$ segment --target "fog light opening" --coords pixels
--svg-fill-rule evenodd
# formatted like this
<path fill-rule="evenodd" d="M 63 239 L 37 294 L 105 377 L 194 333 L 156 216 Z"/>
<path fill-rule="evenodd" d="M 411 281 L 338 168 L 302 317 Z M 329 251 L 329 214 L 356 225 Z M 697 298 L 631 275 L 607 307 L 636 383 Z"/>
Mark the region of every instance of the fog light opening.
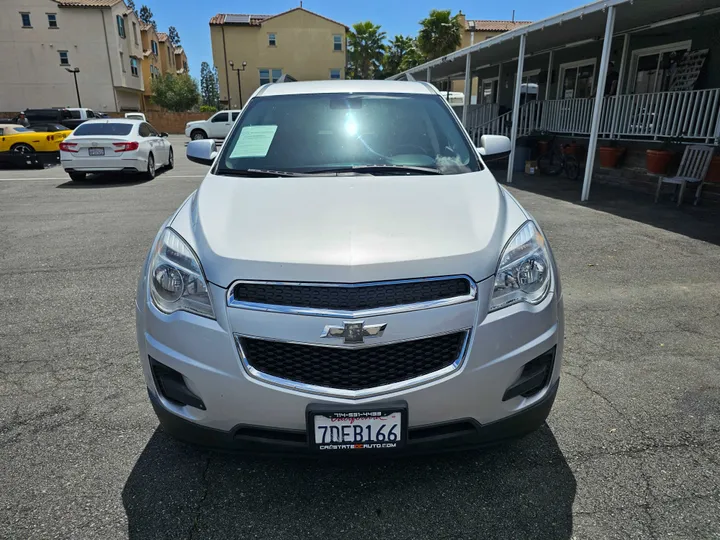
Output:
<path fill-rule="evenodd" d="M 188 387 L 182 374 L 175 370 L 161 363 L 149 356 L 149 360 L 154 381 L 159 393 L 166 399 L 172 403 L 183 406 L 191 406 L 203 410 L 207 410 L 202 400 Z"/>
<path fill-rule="evenodd" d="M 526 398 L 535 395 L 545 388 L 548 384 L 552 375 L 556 348 L 554 346 L 551 350 L 535 358 L 523 366 L 523 370 L 518 378 L 505 392 L 502 400 L 506 401 L 515 397 L 521 396 Z"/>

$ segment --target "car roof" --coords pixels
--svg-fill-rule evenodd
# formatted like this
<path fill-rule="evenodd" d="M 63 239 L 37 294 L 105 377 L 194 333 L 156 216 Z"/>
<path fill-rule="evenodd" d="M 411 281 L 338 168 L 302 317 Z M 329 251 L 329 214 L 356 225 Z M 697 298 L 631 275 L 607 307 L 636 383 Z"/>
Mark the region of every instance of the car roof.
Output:
<path fill-rule="evenodd" d="M 256 96 L 270 96 L 304 94 L 339 93 L 353 93 L 418 94 L 431 95 L 439 93 L 436 89 L 427 83 L 422 82 L 375 80 L 327 80 L 325 81 L 310 81 L 282 83 L 274 83 L 264 86 Z"/>
<path fill-rule="evenodd" d="M 19 124 L 0 124 L 0 128 L 6 128 L 11 127 L 15 128 L 22 127 L 26 127 Z"/>
<path fill-rule="evenodd" d="M 91 119 L 87 120 L 80 125 L 88 124 L 101 123 L 115 123 L 136 124 L 145 123 L 147 122 L 140 119 L 126 118 L 109 118 Z"/>

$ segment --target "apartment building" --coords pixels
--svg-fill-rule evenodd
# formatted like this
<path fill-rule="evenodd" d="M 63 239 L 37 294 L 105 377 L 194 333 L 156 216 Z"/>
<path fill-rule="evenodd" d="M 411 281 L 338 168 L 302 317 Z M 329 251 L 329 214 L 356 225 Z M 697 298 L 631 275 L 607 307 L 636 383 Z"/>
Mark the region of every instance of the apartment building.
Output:
<path fill-rule="evenodd" d="M 82 106 L 101 111 L 137 110 L 141 108 L 144 86 L 139 68 L 142 49 L 132 33 L 139 23 L 134 13 L 128 10 L 123 0 L 3 0 L 0 20 L 0 96 L 0 111 L 9 112 L 30 108 L 78 106 L 74 75 L 66 70 L 78 69 L 77 84 Z"/>
<path fill-rule="evenodd" d="M 496 20 L 466 19 L 466 16 L 460 11 L 459 18 L 464 29 L 462 38 L 462 42 L 458 50 L 489 39 L 515 29 L 529 24 L 533 21 Z M 451 91 L 464 92 L 464 81 L 453 81 L 451 85 Z M 474 79 L 472 89 L 473 102 L 476 100 L 478 80 Z M 493 91 L 497 92 L 497 88 Z"/>
<path fill-rule="evenodd" d="M 164 32 L 158 32 L 159 52 L 161 63 L 161 70 L 162 74 L 176 74 L 174 47 L 172 43 L 170 42 L 168 34 Z"/>
<path fill-rule="evenodd" d="M 175 53 L 174 51 L 175 59 L 175 68 L 177 74 L 181 74 L 188 73 L 189 69 L 187 55 L 182 47 L 175 47 Z"/>
<path fill-rule="evenodd" d="M 253 92 L 263 84 L 276 81 L 285 73 L 298 80 L 345 79 L 347 26 L 300 7 L 275 15 L 229 14 L 219 14 L 211 18 L 210 27 L 213 61 L 218 70 L 221 103 L 233 107 L 244 104 Z"/>
<path fill-rule="evenodd" d="M 162 63 L 160 53 L 159 37 L 157 32 L 152 25 L 140 21 L 141 43 L 143 51 L 142 54 L 142 76 L 144 87 L 145 104 L 152 94 L 152 90 L 151 86 L 154 79 L 161 76 L 162 72 Z"/>

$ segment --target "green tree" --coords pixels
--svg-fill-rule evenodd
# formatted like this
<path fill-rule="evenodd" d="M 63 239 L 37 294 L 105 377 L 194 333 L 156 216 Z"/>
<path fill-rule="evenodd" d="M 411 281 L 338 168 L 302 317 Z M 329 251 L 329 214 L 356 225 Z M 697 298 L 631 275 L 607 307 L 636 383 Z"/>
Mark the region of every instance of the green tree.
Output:
<path fill-rule="evenodd" d="M 125 2 L 129 10 L 130 10 L 136 14 L 137 16 L 137 10 L 135 5 L 134 0 L 126 0 L 126 2 Z"/>
<path fill-rule="evenodd" d="M 174 26 L 170 26 L 168 29 L 168 38 L 172 45 L 176 47 L 180 45 L 181 41 L 180 40 L 179 34 Z"/>
<path fill-rule="evenodd" d="M 396 35 L 386 46 L 386 51 L 383 60 L 383 68 L 382 72 L 383 78 L 390 77 L 404 70 L 401 66 L 405 63 L 407 66 L 406 56 L 412 53 L 416 46 L 415 39 L 410 36 Z"/>
<path fill-rule="evenodd" d="M 182 112 L 190 110 L 198 104 L 200 100 L 200 95 L 197 87 L 197 83 L 193 78 L 186 74 L 175 75 L 173 74 L 166 74 L 154 79 L 151 84 L 151 90 L 153 94 L 152 101 L 162 107 L 174 112 Z"/>
<path fill-rule="evenodd" d="M 417 39 L 413 39 L 412 47 L 404 54 L 400 66 L 399 71 L 402 72 L 417 66 L 426 62 L 427 59 L 420 49 Z"/>
<path fill-rule="evenodd" d="M 432 9 L 428 17 L 420 21 L 421 29 L 418 36 L 418 43 L 422 52 L 430 60 L 438 58 L 448 54 L 458 49 L 462 41 L 462 33 L 464 30 L 458 15 L 451 16 L 451 10 L 438 10 Z"/>
<path fill-rule="evenodd" d="M 202 62 L 201 65 L 200 90 L 203 105 L 207 106 L 216 107 L 218 106 L 219 98 L 219 88 L 216 70 L 211 68 L 208 62 Z"/>
<path fill-rule="evenodd" d="M 354 23 L 353 28 L 348 34 L 348 48 L 349 70 L 351 78 L 362 79 L 371 79 L 379 68 L 380 69 L 385 52 L 384 41 L 386 36 L 385 32 L 381 31 L 381 27 L 369 21 Z"/>
<path fill-rule="evenodd" d="M 153 18 L 154 16 L 152 12 L 148 6 L 142 5 L 138 16 L 140 20 L 147 24 L 151 25 L 157 31 L 157 25 Z"/>

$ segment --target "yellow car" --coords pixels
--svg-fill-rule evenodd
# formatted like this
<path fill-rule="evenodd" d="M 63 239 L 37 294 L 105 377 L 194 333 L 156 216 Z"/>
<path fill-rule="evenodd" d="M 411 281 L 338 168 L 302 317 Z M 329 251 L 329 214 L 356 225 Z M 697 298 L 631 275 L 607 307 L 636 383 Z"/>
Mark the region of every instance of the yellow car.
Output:
<path fill-rule="evenodd" d="M 59 144 L 65 137 L 57 136 L 53 133 L 43 131 L 37 132 L 20 125 L 10 124 L 0 124 L 0 152 L 13 152 L 26 154 L 40 152 L 59 152 Z"/>

